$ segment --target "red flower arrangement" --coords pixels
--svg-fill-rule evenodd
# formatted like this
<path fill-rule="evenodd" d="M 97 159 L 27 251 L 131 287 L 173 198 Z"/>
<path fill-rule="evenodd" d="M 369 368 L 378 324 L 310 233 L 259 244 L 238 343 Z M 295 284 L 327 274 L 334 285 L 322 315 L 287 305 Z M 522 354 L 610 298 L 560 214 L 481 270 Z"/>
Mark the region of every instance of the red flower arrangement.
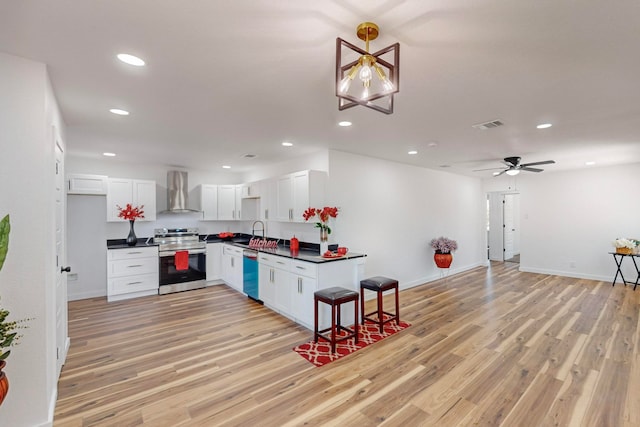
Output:
<path fill-rule="evenodd" d="M 307 221 L 317 216 L 320 222 L 316 222 L 316 227 L 327 231 L 327 235 L 331 233 L 331 228 L 327 224 L 330 218 L 336 218 L 338 214 L 338 207 L 325 207 L 321 209 L 309 207 L 303 214 L 303 218 Z"/>
<path fill-rule="evenodd" d="M 144 210 L 143 212 L 144 205 L 134 207 L 133 208 L 131 204 L 127 204 L 124 209 L 117 205 L 116 206 L 119 211 L 118 217 L 122 218 L 126 220 L 134 221 L 138 218 L 144 218 Z"/>

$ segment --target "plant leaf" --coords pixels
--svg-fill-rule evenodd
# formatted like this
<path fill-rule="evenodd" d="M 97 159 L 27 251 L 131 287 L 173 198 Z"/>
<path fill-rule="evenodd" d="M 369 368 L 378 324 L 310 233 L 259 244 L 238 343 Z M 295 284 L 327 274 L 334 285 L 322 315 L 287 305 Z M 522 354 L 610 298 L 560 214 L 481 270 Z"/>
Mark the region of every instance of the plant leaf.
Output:
<path fill-rule="evenodd" d="M 0 271 L 2 268 L 8 252 L 9 241 L 10 223 L 10 218 L 8 213 L 0 222 Z"/>

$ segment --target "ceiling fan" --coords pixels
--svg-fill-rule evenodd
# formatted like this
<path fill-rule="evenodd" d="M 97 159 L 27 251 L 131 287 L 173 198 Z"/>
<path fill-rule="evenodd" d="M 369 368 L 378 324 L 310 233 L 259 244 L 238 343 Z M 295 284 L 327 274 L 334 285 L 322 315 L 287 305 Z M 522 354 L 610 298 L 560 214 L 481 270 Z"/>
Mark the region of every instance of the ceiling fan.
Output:
<path fill-rule="evenodd" d="M 535 166 L 547 164 L 554 164 L 556 161 L 550 160 L 528 163 L 520 163 L 522 157 L 505 157 L 502 161 L 507 167 L 507 169 L 504 169 L 500 172 L 494 173 L 494 176 L 498 176 L 506 173 L 507 175 L 514 176 L 520 173 L 520 171 L 537 172 L 542 172 L 544 169 L 534 168 L 530 166 Z M 474 170 L 474 172 L 479 171 L 493 170 L 502 168 L 491 168 L 487 169 Z"/>

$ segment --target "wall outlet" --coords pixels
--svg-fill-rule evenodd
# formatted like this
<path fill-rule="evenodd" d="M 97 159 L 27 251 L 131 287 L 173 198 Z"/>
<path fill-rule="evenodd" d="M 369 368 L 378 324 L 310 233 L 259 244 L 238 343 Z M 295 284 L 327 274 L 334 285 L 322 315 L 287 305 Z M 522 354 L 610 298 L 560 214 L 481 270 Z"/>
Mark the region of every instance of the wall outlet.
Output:
<path fill-rule="evenodd" d="M 576 267 L 576 262 L 574 261 L 570 261 L 569 263 L 569 267 L 573 269 L 577 268 Z"/>
<path fill-rule="evenodd" d="M 67 280 L 70 281 L 77 281 L 78 279 L 78 274 L 76 273 L 71 273 L 67 274 Z"/>

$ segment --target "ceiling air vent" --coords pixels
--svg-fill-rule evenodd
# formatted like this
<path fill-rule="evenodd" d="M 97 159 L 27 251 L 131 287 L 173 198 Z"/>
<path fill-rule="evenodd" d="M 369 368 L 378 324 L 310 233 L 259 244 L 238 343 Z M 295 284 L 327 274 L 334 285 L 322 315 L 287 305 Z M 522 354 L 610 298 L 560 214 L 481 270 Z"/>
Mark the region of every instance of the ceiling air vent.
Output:
<path fill-rule="evenodd" d="M 471 126 L 476 129 L 485 130 L 494 128 L 505 125 L 499 120 L 492 120 L 494 121 L 490 121 L 473 125 Z"/>
<path fill-rule="evenodd" d="M 257 156 L 254 154 L 246 154 L 242 156 L 245 158 L 254 158 Z"/>

